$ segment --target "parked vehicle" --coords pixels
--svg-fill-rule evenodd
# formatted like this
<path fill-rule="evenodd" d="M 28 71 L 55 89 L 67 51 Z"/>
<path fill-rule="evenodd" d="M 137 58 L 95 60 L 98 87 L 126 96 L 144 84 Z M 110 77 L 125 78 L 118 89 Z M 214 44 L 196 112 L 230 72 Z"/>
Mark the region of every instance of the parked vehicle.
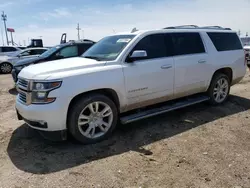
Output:
<path fill-rule="evenodd" d="M 250 46 L 244 46 L 245 54 L 247 65 L 250 69 Z"/>
<path fill-rule="evenodd" d="M 7 56 L 12 54 L 16 52 L 17 51 L 18 51 L 22 50 L 17 47 L 11 46 L 0 46 L 0 56 Z"/>
<path fill-rule="evenodd" d="M 109 137 L 119 121 L 123 124 L 128 123 L 205 101 L 215 105 L 220 104 L 227 100 L 231 86 L 239 82 L 244 76 L 246 72 L 246 67 L 243 47 L 236 32 L 219 27 L 173 27 L 164 29 L 148 31 L 137 31 L 130 33 L 118 34 L 106 37 L 93 46 L 80 57 L 61 60 L 27 67 L 20 72 L 17 87 L 19 93 L 16 100 L 18 118 L 23 120 L 31 127 L 40 131 L 46 136 L 51 135 L 66 139 L 68 131 L 76 139 L 83 143 L 95 143 Z"/>
<path fill-rule="evenodd" d="M 71 42 L 63 44 L 50 48 L 46 52 L 42 54 L 38 57 L 32 58 L 27 59 L 18 61 L 13 68 L 12 73 L 12 75 L 14 82 L 17 82 L 17 77 L 19 73 L 23 68 L 32 64 L 43 63 L 43 62 L 55 60 L 67 58 L 79 56 L 83 54 L 86 50 L 92 46 L 95 42 L 91 41 L 81 41 L 79 42 Z"/>
<path fill-rule="evenodd" d="M 29 48 L 24 50 L 18 51 L 8 56 L 0 56 L 0 72 L 3 73 L 10 73 L 13 67 L 16 63 L 18 61 L 31 58 L 38 57 L 38 56 L 48 50 L 46 49 L 48 48 Z"/>

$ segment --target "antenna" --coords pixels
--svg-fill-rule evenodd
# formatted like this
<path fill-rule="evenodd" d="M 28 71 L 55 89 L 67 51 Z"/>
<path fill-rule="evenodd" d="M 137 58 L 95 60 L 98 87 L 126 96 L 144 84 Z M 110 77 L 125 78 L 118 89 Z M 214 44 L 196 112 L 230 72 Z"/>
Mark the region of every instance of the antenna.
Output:
<path fill-rule="evenodd" d="M 7 32 L 6 23 L 7 19 L 7 15 L 3 13 L 5 12 L 3 11 L 1 16 L 4 23 L 4 26 L 6 35 L 7 45 L 9 45 L 8 35 Z"/>
<path fill-rule="evenodd" d="M 78 32 L 78 40 L 80 40 L 80 33 L 79 33 L 81 29 L 79 26 L 79 22 L 77 25 L 77 28 L 76 28 Z"/>
<path fill-rule="evenodd" d="M 131 33 L 133 33 L 139 30 L 136 29 L 136 27 L 132 29 Z"/>

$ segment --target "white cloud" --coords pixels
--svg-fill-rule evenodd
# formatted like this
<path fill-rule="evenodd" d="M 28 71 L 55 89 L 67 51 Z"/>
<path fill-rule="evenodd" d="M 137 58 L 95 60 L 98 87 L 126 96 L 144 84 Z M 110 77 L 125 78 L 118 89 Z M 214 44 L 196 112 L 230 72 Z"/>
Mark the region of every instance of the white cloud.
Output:
<path fill-rule="evenodd" d="M 55 19 L 54 20 L 59 18 L 63 18 L 72 16 L 71 12 L 66 8 L 60 8 L 56 9 L 52 10 L 54 11 L 48 12 L 43 12 L 39 13 L 39 14 L 38 18 L 36 15 L 36 18 L 41 19 L 45 21 L 51 20 Z"/>
<path fill-rule="evenodd" d="M 108 9 L 88 7 L 79 8 L 78 12 L 63 8 L 56 9 L 51 12 L 44 13 L 42 19 L 52 20 L 56 21 L 60 18 L 70 18 L 71 22 L 64 25 L 60 27 L 50 28 L 46 28 L 39 24 L 37 27 L 27 31 L 27 28 L 19 28 L 16 37 L 17 40 L 21 40 L 34 37 L 43 36 L 44 42 L 47 45 L 54 45 L 59 43 L 60 37 L 63 32 L 68 33 L 68 39 L 76 39 L 77 37 L 76 25 L 78 21 L 84 32 L 85 37 L 90 39 L 97 40 L 107 35 L 112 34 L 114 29 L 116 32 L 125 31 L 130 31 L 133 27 L 137 27 L 139 29 L 149 29 L 162 28 L 167 26 L 193 24 L 204 26 L 205 25 L 220 25 L 226 27 L 230 27 L 235 30 L 240 29 L 242 33 L 250 32 L 250 25 L 248 22 L 250 17 L 250 13 L 249 9 L 250 5 L 250 0 L 209 0 L 193 0 L 187 1 L 182 0 L 178 1 L 169 1 L 140 4 L 138 7 L 130 4 L 122 5 L 115 5 Z"/>
<path fill-rule="evenodd" d="M 0 4 L 0 8 L 2 9 L 10 6 L 14 4 L 12 1 L 8 1 L 10 2 L 5 2 Z"/>

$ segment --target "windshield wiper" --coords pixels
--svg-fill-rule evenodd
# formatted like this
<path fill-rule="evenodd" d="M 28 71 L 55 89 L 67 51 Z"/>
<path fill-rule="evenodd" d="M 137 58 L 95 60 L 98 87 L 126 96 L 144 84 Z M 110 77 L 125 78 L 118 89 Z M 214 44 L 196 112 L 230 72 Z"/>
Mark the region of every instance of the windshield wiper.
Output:
<path fill-rule="evenodd" d="M 97 61 L 101 61 L 100 58 L 93 56 L 82 56 L 83 58 L 87 58 L 96 60 Z"/>

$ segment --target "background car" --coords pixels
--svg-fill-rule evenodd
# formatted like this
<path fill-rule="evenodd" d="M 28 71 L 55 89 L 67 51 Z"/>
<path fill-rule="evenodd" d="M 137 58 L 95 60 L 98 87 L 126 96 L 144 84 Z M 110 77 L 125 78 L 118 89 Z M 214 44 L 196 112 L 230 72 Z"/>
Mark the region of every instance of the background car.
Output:
<path fill-rule="evenodd" d="M 0 46 L 0 56 L 7 56 L 12 54 L 16 52 L 17 51 L 21 51 L 21 49 L 17 47 L 11 46 Z"/>
<path fill-rule="evenodd" d="M 14 82 L 17 82 L 17 77 L 20 71 L 25 67 L 32 64 L 42 63 L 43 62 L 61 59 L 73 57 L 76 57 L 81 55 L 94 44 L 95 44 L 95 42 L 90 40 L 85 40 L 81 41 L 74 41 L 62 44 L 56 46 L 51 48 L 44 53 L 37 57 L 27 59 L 18 61 L 14 66 L 12 70 L 12 75 Z"/>
<path fill-rule="evenodd" d="M 244 46 L 245 55 L 246 57 L 247 65 L 250 69 L 250 45 L 246 46 Z"/>
<path fill-rule="evenodd" d="M 3 73 L 10 73 L 13 67 L 17 61 L 30 58 L 36 57 L 40 55 L 49 49 L 47 48 L 30 48 L 23 50 L 19 50 L 11 54 L 8 55 L 10 56 L 0 56 L 0 72 Z"/>

